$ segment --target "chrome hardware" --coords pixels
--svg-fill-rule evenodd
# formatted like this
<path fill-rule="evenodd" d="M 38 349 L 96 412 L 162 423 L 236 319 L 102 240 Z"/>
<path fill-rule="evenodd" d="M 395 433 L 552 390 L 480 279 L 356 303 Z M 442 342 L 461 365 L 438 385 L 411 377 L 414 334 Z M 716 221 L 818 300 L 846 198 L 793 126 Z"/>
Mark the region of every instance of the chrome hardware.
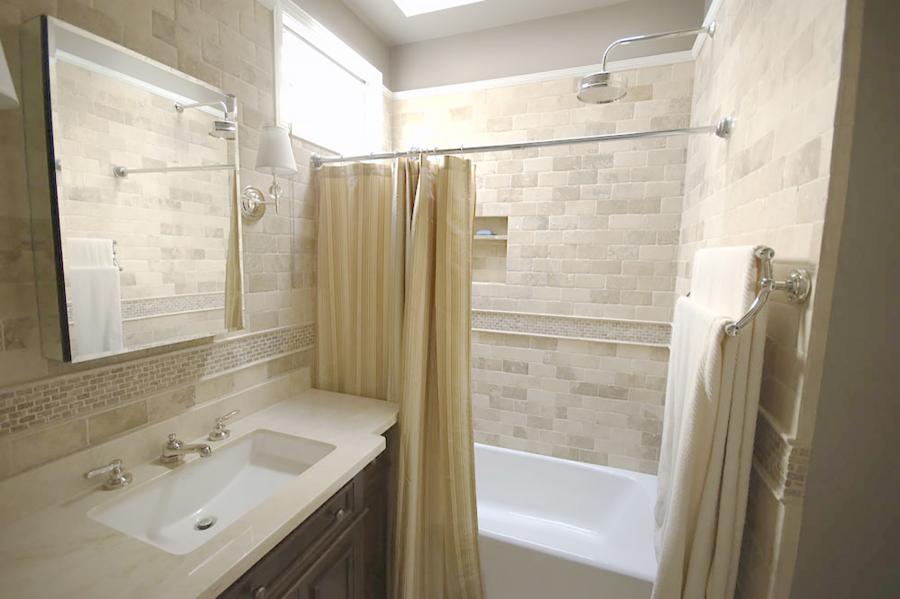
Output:
<path fill-rule="evenodd" d="M 90 479 L 106 474 L 109 475 L 103 485 L 103 489 L 112 490 L 121 488 L 132 482 L 133 478 L 132 474 L 122 470 L 123 463 L 121 459 L 115 459 L 108 464 L 89 471 L 84 474 L 85 478 Z"/>
<path fill-rule="evenodd" d="M 251 591 L 251 595 L 252 599 L 265 599 L 267 591 L 265 586 L 261 586 L 256 588 Z"/>
<path fill-rule="evenodd" d="M 793 304 L 804 303 L 809 297 L 812 285 L 810 273 L 805 269 L 798 269 L 792 270 L 787 281 L 776 281 L 773 275 L 772 260 L 775 254 L 774 249 L 764 246 L 760 246 L 755 249 L 755 256 L 761 261 L 761 273 L 760 288 L 756 297 L 745 315 L 737 321 L 726 326 L 724 331 L 730 336 L 736 336 L 743 328 L 747 326 L 762 309 L 772 291 L 785 291 L 789 302 Z"/>
<path fill-rule="evenodd" d="M 231 431 L 225 428 L 225 423 L 233 417 L 239 414 L 240 410 L 236 409 L 224 415 L 216 418 L 214 430 L 208 434 L 208 440 L 213 441 L 221 441 L 230 437 Z"/>
<path fill-rule="evenodd" d="M 414 148 L 399 151 L 348 156 L 325 156 L 314 153 L 311 157 L 311 164 L 316 168 L 333 163 L 392 159 L 402 157 L 419 157 L 423 155 L 435 156 L 505 151 L 587 143 L 598 143 L 625 140 L 683 135 L 714 134 L 719 138 L 726 139 L 731 135 L 736 121 L 731 117 L 725 117 L 715 124 L 692 127 L 657 130 L 614 133 L 555 139 L 544 139 L 500 144 L 430 148 Z"/>
<path fill-rule="evenodd" d="M 602 71 L 607 72 L 607 65 L 610 52 L 616 47 L 642 41 L 680 37 L 705 34 L 711 37 L 715 35 L 717 28 L 716 22 L 714 21 L 707 25 L 698 28 L 682 29 L 657 33 L 636 35 L 620 38 L 614 41 L 607 46 L 603 53 L 601 61 L 601 67 Z"/>
<path fill-rule="evenodd" d="M 205 458 L 212 455 L 212 448 L 207 444 L 193 444 L 187 445 L 177 439 L 175 432 L 168 435 L 168 441 L 164 446 L 160 458 L 160 462 L 164 464 L 179 464 L 183 462 L 185 454 L 196 453 Z"/>
<path fill-rule="evenodd" d="M 736 123 L 734 116 L 726 116 L 721 119 L 716 126 L 715 133 L 719 138 L 728 139 L 733 133 Z"/>
<path fill-rule="evenodd" d="M 234 163 L 228 163 L 226 164 L 215 164 L 192 166 L 170 166 L 151 168 L 131 168 L 119 165 L 112 166 L 113 175 L 117 178 L 125 178 L 131 175 L 139 174 L 154 173 L 186 172 L 203 171 L 230 170 L 237 168 Z"/>
<path fill-rule="evenodd" d="M 112 244 L 112 261 L 114 266 L 120 271 L 124 270 L 119 261 L 117 241 L 113 239 Z"/>
<path fill-rule="evenodd" d="M 346 516 L 346 511 L 343 507 L 334 513 L 334 517 L 337 522 L 339 522 L 343 521 Z"/>

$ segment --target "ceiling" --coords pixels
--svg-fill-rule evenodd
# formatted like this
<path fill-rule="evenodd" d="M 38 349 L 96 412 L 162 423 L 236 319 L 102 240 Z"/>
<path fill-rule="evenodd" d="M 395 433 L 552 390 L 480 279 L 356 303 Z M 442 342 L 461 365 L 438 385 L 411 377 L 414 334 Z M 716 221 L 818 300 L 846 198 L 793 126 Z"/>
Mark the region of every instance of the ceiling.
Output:
<path fill-rule="evenodd" d="M 393 0 L 344 0 L 344 3 L 391 46 L 439 38 L 570 13 L 627 2 L 631 0 L 486 0 L 437 12 L 407 18 Z"/>

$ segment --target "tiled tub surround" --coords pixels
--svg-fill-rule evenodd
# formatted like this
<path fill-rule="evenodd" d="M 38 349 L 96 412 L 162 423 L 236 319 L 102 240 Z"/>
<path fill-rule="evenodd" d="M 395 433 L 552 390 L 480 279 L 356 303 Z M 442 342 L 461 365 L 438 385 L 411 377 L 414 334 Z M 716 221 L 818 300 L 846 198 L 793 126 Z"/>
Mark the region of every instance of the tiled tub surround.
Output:
<path fill-rule="evenodd" d="M 669 322 L 674 301 L 675 271 L 687 138 L 666 138 L 568 146 L 467 156 L 476 163 L 479 217 L 508 217 L 508 242 L 476 241 L 473 307 L 478 309 Z M 394 148 L 470 145 L 688 126 L 694 64 L 684 63 L 625 72 L 631 88 L 621 103 L 585 106 L 576 99 L 577 78 L 569 78 L 461 93 L 395 97 L 393 118 Z"/>
<path fill-rule="evenodd" d="M 471 155 L 476 164 L 478 195 L 476 227 L 507 235 L 507 239 L 476 240 L 473 253 L 473 373 L 476 438 L 480 442 L 648 472 L 656 472 L 672 307 L 687 139 L 667 138 Z M 398 95 L 393 105 L 394 148 L 469 145 L 688 126 L 694 64 L 685 63 L 624 72 L 632 88 L 622 102 L 602 106 L 581 104 L 576 97 L 576 77 L 454 94 Z"/>
<path fill-rule="evenodd" d="M 655 474 L 658 461 L 668 348 L 645 345 L 510 333 L 475 331 L 473 335 L 473 417 L 476 442 Z"/>
<path fill-rule="evenodd" d="M 295 381 L 288 387 L 295 392 L 310 386 L 315 324 L 251 334 L 223 341 L 57 377 L 0 391 L 0 477 L 6 477 L 164 419 L 193 410 L 196 406 L 223 396 L 287 376 Z"/>
<path fill-rule="evenodd" d="M 80 452 L 7 481 L 0 481 L 0 573 L 5 585 L 23 597 L 90 599 L 101 597 L 170 597 L 215 598 L 385 449 L 385 439 L 380 435 L 396 423 L 396 407 L 392 403 L 314 390 L 302 391 L 283 389 L 280 396 L 260 386 L 243 393 L 206 404 L 176 420 L 163 421 L 89 451 Z M 84 480 L 81 472 L 121 456 L 134 476 L 134 485 L 144 484 L 172 474 L 168 467 L 153 462 L 160 449 L 160 442 L 175 426 L 186 443 L 204 440 L 215 417 L 234 407 L 239 399 L 255 411 L 230 424 L 231 440 L 214 444 L 214 453 L 258 430 L 303 437 L 335 446 L 333 450 L 254 509 L 247 512 L 205 544 L 186 555 L 174 555 L 106 527 L 88 516 L 89 510 L 130 491 L 103 491 L 97 480 Z M 203 468 L 206 463 L 197 456 L 188 456 L 184 468 Z M 288 387 L 275 380 L 267 386 Z"/>
<path fill-rule="evenodd" d="M 666 346 L 669 342 L 671 327 L 668 323 L 608 319 L 571 317 L 543 314 L 479 310 L 473 310 L 472 327 L 476 330 L 523 333 L 554 337 L 564 337 L 576 339 L 590 339 L 652 345 Z"/>
<path fill-rule="evenodd" d="M 229 150 L 235 143 L 208 136 L 215 116 L 196 110 L 176 113 L 172 101 L 127 82 L 57 59 L 51 76 L 54 113 L 54 145 L 62 167 L 58 175 L 60 222 L 64 245 L 68 238 L 103 238 L 116 240 L 123 298 L 141 298 L 216 291 L 224 294 L 226 235 L 229 219 L 230 174 L 226 171 L 167 174 L 146 174 L 117 179 L 111 171 L 116 164 L 138 169 L 158 166 L 226 163 L 232 160 Z"/>

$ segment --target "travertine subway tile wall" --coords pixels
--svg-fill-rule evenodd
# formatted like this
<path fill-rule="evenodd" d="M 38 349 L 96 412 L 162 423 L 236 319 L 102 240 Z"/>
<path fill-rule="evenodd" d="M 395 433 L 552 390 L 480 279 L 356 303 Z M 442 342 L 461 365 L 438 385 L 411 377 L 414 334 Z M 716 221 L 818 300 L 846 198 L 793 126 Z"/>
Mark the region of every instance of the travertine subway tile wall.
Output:
<path fill-rule="evenodd" d="M 675 271 L 686 149 L 685 137 L 664 138 L 531 149 L 469 156 L 477 166 L 478 199 L 476 227 L 508 232 L 508 243 L 476 240 L 474 308 L 581 316 L 669 321 L 674 300 Z M 688 126 L 694 65 L 685 63 L 624 72 L 631 90 L 619 104 L 586 105 L 576 99 L 577 77 L 455 94 L 395 99 L 393 122 L 395 148 L 471 145 Z"/>
<path fill-rule="evenodd" d="M 488 229 L 499 238 L 474 240 L 474 359 L 473 372 L 476 439 L 481 442 L 654 473 L 657 465 L 667 349 L 669 325 L 673 303 L 687 139 L 669 138 L 589 144 L 471 155 L 477 175 L 476 229 Z M 631 88 L 621 103 L 585 106 L 576 99 L 577 77 L 448 95 L 395 98 L 393 120 L 395 148 L 471 145 L 688 126 L 694 65 L 686 63 L 622 72 Z"/>
<path fill-rule="evenodd" d="M 792 2 L 725 0 L 716 16 L 718 29 L 714 40 L 706 43 L 697 59 L 691 119 L 694 125 L 706 124 L 731 113 L 737 117 L 737 129 L 726 145 L 700 136 L 689 140 L 676 290 L 687 291 L 692 257 L 698 247 L 763 243 L 776 249 L 776 274 L 783 276 L 790 266 L 803 265 L 815 272 L 819 259 L 830 172 L 831 152 L 843 37 L 845 2 L 838 0 L 799 0 Z M 811 324 L 816 304 L 816 293 L 804 308 L 787 304 L 782 297 L 771 298 L 761 395 L 761 415 L 758 419 L 750 500 L 741 561 L 739 596 L 747 598 L 789 598 L 807 455 L 811 433 L 814 393 L 809 389 Z"/>
<path fill-rule="evenodd" d="M 516 334 L 478 331 L 473 334 L 473 417 L 476 441 L 558 457 L 652 473 L 656 472 L 658 462 L 668 348 Z"/>

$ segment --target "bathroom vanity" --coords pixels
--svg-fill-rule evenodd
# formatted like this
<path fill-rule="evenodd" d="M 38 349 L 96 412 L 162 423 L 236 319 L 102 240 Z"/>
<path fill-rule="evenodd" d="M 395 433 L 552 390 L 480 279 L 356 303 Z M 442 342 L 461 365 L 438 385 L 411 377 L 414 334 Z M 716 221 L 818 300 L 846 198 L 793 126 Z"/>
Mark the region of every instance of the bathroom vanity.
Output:
<path fill-rule="evenodd" d="M 161 464 L 158 458 L 168 433 L 175 431 L 187 442 L 203 443 L 216 416 L 228 412 L 227 400 L 203 405 L 190 415 L 174 418 L 0 482 L 0 580 L 19 597 L 90 599 L 111 597 L 146 598 L 261 598 L 377 599 L 384 596 L 388 569 L 391 442 L 398 407 L 389 402 L 309 389 L 229 423 L 231 438 L 211 445 L 210 457 L 190 454 L 178 465 Z M 133 482 L 122 488 L 106 490 L 99 479 L 85 480 L 83 471 L 118 457 Z"/>
<path fill-rule="evenodd" d="M 221 595 L 219 599 L 271 599 L 275 598 L 308 599 L 381 599 L 386 596 L 389 519 L 388 500 L 393 429 L 386 434 L 388 448 L 264 557 Z"/>

